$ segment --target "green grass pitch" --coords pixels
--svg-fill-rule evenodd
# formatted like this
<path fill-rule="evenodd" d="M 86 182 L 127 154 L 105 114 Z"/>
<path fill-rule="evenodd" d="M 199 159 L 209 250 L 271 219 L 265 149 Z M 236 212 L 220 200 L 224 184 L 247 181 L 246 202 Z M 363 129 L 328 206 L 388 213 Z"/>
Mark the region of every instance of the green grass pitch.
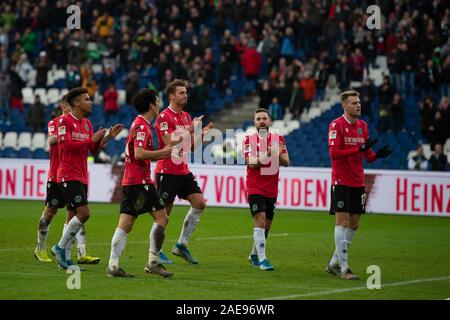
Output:
<path fill-rule="evenodd" d="M 137 276 L 133 279 L 106 278 L 105 272 L 110 250 L 110 242 L 118 220 L 119 204 L 90 204 L 92 215 L 86 226 L 88 253 L 99 256 L 102 260 L 99 265 L 88 265 L 85 272 L 81 272 L 81 289 L 68 290 L 66 283 L 70 274 L 57 268 L 56 263 L 40 263 L 33 257 L 38 219 L 43 208 L 41 201 L 14 201 L 0 200 L 0 299 L 241 299 L 450 299 L 450 219 L 445 218 L 378 215 L 366 215 L 362 217 L 361 225 L 350 248 L 350 266 L 362 279 L 358 281 L 346 281 L 335 278 L 323 271 L 334 249 L 334 218 L 326 213 L 277 210 L 267 245 L 267 255 L 275 268 L 275 272 L 264 272 L 252 267 L 247 259 L 252 243 L 252 220 L 248 209 L 207 208 L 189 244 L 192 253 L 200 261 L 200 265 L 191 265 L 169 253 L 178 236 L 187 207 L 179 206 L 174 209 L 166 234 L 164 250 L 176 263 L 167 267 L 176 275 L 171 279 L 163 279 L 143 272 L 148 255 L 148 238 L 152 220 L 149 215 L 142 215 L 137 220 L 121 260 L 121 266 Z M 60 237 L 66 211 L 60 211 L 51 225 L 47 247 L 49 255 L 50 248 Z M 381 271 L 381 289 L 367 290 L 366 282 L 369 276 L 366 268 L 371 265 L 378 265 Z"/>

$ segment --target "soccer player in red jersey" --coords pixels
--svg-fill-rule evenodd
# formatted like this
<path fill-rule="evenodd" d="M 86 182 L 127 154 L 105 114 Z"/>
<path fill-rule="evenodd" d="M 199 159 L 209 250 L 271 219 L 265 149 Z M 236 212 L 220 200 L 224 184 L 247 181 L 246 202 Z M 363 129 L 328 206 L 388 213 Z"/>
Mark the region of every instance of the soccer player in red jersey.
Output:
<path fill-rule="evenodd" d="M 165 228 L 168 222 L 168 218 L 164 204 L 151 179 L 151 160 L 158 160 L 170 157 L 173 147 L 170 143 L 160 150 L 154 151 L 152 141 L 151 122 L 153 118 L 159 114 L 160 102 L 156 92 L 149 89 L 142 89 L 134 95 L 133 104 L 139 114 L 132 123 L 126 144 L 125 153 L 125 169 L 122 182 L 123 192 L 120 211 L 119 222 L 112 239 L 109 265 L 107 269 L 107 276 L 114 277 L 134 277 L 119 266 L 119 259 L 125 247 L 128 236 L 138 216 L 144 213 L 148 213 L 153 217 L 154 221 L 149 235 L 150 243 L 148 262 L 144 269 L 146 272 L 155 274 L 165 277 L 171 277 L 173 274 L 167 270 L 159 260 L 159 253 L 162 247 L 165 236 Z"/>
<path fill-rule="evenodd" d="M 45 262 L 53 262 L 48 256 L 46 250 L 46 241 L 50 224 L 58 209 L 65 207 L 65 202 L 57 183 L 57 170 L 60 162 L 59 159 L 57 137 L 57 129 L 60 118 L 71 111 L 71 106 L 67 103 L 65 95 L 63 96 L 60 103 L 60 108 L 62 115 L 56 117 L 48 122 L 48 136 L 47 140 L 49 144 L 50 160 L 50 165 L 47 186 L 47 193 L 44 210 L 38 224 L 38 241 L 37 246 L 34 252 L 34 256 L 40 261 Z M 85 231 L 83 226 L 76 235 L 76 239 L 78 248 L 78 263 L 94 264 L 99 263 L 100 259 L 86 254 L 86 248 Z M 67 217 L 64 226 L 65 231 L 68 222 L 77 214 L 72 208 L 67 207 Z M 66 246 L 66 257 L 70 257 L 73 241 Z"/>
<path fill-rule="evenodd" d="M 340 96 L 340 101 L 344 111 L 343 115 L 329 123 L 328 142 L 332 164 L 332 182 L 330 214 L 335 215 L 336 219 L 334 236 L 335 240 L 335 251 L 326 269 L 329 273 L 347 280 L 355 280 L 360 278 L 351 271 L 348 262 L 348 249 L 352 241 L 355 232 L 359 225 L 360 217 L 365 211 L 366 196 L 365 191 L 363 164 L 363 157 L 369 162 L 389 156 L 392 152 L 386 144 L 375 153 L 371 148 L 378 140 L 369 138 L 369 132 L 368 125 L 363 121 L 358 119 L 361 115 L 361 106 L 358 91 L 345 91 Z"/>
<path fill-rule="evenodd" d="M 249 257 L 249 261 L 255 266 L 265 271 L 270 271 L 274 269 L 267 259 L 265 254 L 266 240 L 273 220 L 275 207 L 277 201 L 278 191 L 279 165 L 287 167 L 289 164 L 289 158 L 286 143 L 283 137 L 275 133 L 271 133 L 269 129 L 271 122 L 268 110 L 259 107 L 254 114 L 254 121 L 257 133 L 245 137 L 243 145 L 244 157 L 247 164 L 247 170 L 246 185 L 249 205 L 254 222 L 254 242 L 252 251 Z"/>
<path fill-rule="evenodd" d="M 120 133 L 124 125 L 118 124 L 111 128 L 106 136 L 106 129 L 100 129 L 94 133 L 91 122 L 86 117 L 92 110 L 93 104 L 85 88 L 78 87 L 69 91 L 66 96 L 67 101 L 71 107 L 72 111 L 58 120 L 58 144 L 60 164 L 57 171 L 57 181 L 67 206 L 77 213 L 69 222 L 58 244 L 54 245 L 51 250 L 60 266 L 66 270 L 72 263 L 70 257 L 66 257 L 65 249 L 88 219 L 90 215 L 87 198 L 88 180 L 87 161 L 88 151 L 94 154 L 105 144 Z"/>
<path fill-rule="evenodd" d="M 166 206 L 167 214 L 170 215 L 176 195 L 177 197 L 188 200 L 191 206 L 185 218 L 179 239 L 172 251 L 173 254 L 181 257 L 190 263 L 197 264 L 198 262 L 191 254 L 187 247 L 187 242 L 199 222 L 201 214 L 205 208 L 206 204 L 202 192 L 197 183 L 187 164 L 187 153 L 184 147 L 179 154 L 172 153 L 171 157 L 167 159 L 158 160 L 155 171 L 158 190 Z M 194 125 L 199 125 L 203 116 L 196 118 L 192 121 L 189 113 L 182 111 L 187 102 L 187 83 L 182 80 L 176 79 L 168 85 L 166 92 L 169 99 L 169 106 L 157 116 L 155 127 L 157 133 L 159 149 L 163 148 L 175 140 L 174 136 L 179 133 L 189 134 L 191 139 L 184 139 L 185 145 L 190 140 L 191 144 L 189 147 L 193 151 L 194 146 L 198 146 L 203 136 L 214 125 L 210 123 L 202 129 L 201 137 L 194 137 Z M 161 251 L 159 259 L 165 263 L 172 263 Z"/>

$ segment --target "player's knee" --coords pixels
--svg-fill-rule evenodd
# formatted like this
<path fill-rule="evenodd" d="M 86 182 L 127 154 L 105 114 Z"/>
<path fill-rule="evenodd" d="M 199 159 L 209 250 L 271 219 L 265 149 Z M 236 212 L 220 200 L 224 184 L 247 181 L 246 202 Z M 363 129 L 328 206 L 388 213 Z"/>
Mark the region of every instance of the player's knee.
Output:
<path fill-rule="evenodd" d="M 204 199 L 201 200 L 196 204 L 194 208 L 202 212 L 206 207 L 206 203 Z"/>
<path fill-rule="evenodd" d="M 351 223 L 349 227 L 351 229 L 354 231 L 356 231 L 359 227 L 359 223 Z"/>
<path fill-rule="evenodd" d="M 57 209 L 55 208 L 46 207 L 44 213 L 44 217 L 47 222 L 50 223 L 53 218 L 56 214 L 57 213 Z"/>

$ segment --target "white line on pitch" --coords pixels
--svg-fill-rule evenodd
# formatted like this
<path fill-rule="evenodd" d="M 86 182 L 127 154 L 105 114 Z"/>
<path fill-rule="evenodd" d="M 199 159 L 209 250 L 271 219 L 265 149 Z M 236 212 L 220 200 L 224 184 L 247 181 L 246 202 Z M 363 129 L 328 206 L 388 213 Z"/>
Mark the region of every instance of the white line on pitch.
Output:
<path fill-rule="evenodd" d="M 301 294 L 295 294 L 282 296 L 270 297 L 261 299 L 264 300 L 276 300 L 293 299 L 297 298 L 317 296 L 334 294 L 335 293 L 340 293 L 356 291 L 364 290 L 368 290 L 367 285 L 362 287 L 349 288 L 341 289 L 337 289 Z M 437 281 L 441 281 L 450 280 L 450 275 L 445 277 L 433 278 L 424 279 L 420 279 L 407 281 L 382 284 L 381 287 L 392 287 L 401 286 L 420 283 Z"/>

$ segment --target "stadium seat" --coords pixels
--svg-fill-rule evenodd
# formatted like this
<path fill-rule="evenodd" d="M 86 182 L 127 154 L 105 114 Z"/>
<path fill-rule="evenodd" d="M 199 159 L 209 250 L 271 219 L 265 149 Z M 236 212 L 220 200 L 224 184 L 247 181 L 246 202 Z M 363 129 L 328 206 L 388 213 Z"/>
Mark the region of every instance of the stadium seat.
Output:
<path fill-rule="evenodd" d="M 2 157 L 7 158 L 13 158 L 17 157 L 18 146 L 17 145 L 17 132 L 7 132 L 4 137 L 3 143 L 4 147 Z"/>
<path fill-rule="evenodd" d="M 29 132 L 23 132 L 19 134 L 18 141 L 19 157 L 22 158 L 30 158 L 32 157 L 31 148 L 31 133 Z"/>
<path fill-rule="evenodd" d="M 55 88 L 54 88 L 47 90 L 47 97 L 48 103 L 53 104 L 58 103 L 61 97 L 60 94 L 60 90 Z"/>
<path fill-rule="evenodd" d="M 40 149 L 45 150 L 45 146 L 47 145 L 46 136 L 44 133 L 38 132 L 34 134 L 31 141 L 31 145 L 30 147 L 31 151 L 36 151 L 34 150 Z"/>
<path fill-rule="evenodd" d="M 35 102 L 34 101 L 33 89 L 29 87 L 26 87 L 22 89 L 23 103 L 27 104 L 31 104 Z"/>
<path fill-rule="evenodd" d="M 46 94 L 46 89 L 40 88 L 35 89 L 33 99 L 33 104 L 35 100 L 34 97 L 34 96 L 38 95 L 40 96 L 40 100 L 44 105 L 48 104 L 47 93 Z"/>

